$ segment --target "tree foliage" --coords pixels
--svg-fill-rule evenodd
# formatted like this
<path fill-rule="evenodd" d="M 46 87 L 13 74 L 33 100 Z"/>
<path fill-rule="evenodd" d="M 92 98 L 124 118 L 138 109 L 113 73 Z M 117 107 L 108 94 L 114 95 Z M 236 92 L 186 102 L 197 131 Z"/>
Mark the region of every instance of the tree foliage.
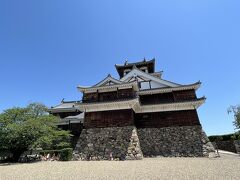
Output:
<path fill-rule="evenodd" d="M 42 104 L 38 103 L 33 103 L 24 108 L 15 107 L 7 110 L 0 114 L 0 150 L 7 150 L 13 154 L 13 161 L 17 161 L 22 153 L 27 150 L 34 148 L 40 147 L 44 149 L 52 149 L 65 148 L 70 146 L 70 133 L 67 131 L 57 129 L 56 123 L 59 119 L 47 113 L 47 107 Z"/>
<path fill-rule="evenodd" d="M 236 128 L 236 129 L 240 129 L 240 105 L 236 106 L 230 106 L 229 110 L 228 108 L 228 113 L 233 113 L 234 117 L 234 119 L 233 123 Z"/>
<path fill-rule="evenodd" d="M 217 135 L 213 135 L 208 137 L 211 142 L 220 141 L 225 141 L 236 140 L 240 140 L 240 131 L 238 131 L 236 132 L 231 134 Z"/>

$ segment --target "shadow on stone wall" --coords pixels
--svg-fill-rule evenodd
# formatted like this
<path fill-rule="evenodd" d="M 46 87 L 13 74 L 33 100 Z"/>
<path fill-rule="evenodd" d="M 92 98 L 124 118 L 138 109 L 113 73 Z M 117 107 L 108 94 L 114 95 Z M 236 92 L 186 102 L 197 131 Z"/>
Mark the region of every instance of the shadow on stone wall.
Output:
<path fill-rule="evenodd" d="M 98 128 L 84 129 L 81 134 L 75 149 L 74 154 L 74 160 L 112 160 L 116 159 L 121 160 L 133 160 L 142 159 L 143 157 L 139 143 L 136 128 L 133 126 L 129 126 L 125 127 L 120 127 L 102 128 Z"/>

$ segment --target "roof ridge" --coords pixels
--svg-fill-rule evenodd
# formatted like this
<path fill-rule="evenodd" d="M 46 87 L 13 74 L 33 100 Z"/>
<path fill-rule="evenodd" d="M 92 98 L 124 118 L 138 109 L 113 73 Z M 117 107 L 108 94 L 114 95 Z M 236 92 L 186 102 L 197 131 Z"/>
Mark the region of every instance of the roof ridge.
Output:
<path fill-rule="evenodd" d="M 70 101 L 61 101 L 61 103 L 76 103 L 81 101 L 78 100 L 74 101 L 74 100 Z"/>
<path fill-rule="evenodd" d="M 119 64 L 115 64 L 115 67 L 132 66 L 133 65 L 140 64 L 144 64 L 151 63 L 151 62 L 155 63 L 155 58 L 154 58 L 150 60 L 148 60 L 144 58 L 144 60 L 143 61 L 139 61 L 130 63 L 124 63 L 123 65 Z"/>

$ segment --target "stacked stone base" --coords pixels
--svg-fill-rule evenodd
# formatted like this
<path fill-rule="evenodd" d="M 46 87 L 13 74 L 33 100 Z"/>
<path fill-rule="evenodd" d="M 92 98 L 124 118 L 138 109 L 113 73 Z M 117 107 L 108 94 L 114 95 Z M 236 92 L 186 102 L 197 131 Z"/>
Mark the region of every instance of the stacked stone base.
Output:
<path fill-rule="evenodd" d="M 142 159 L 144 155 L 144 157 L 153 157 L 157 156 L 170 157 L 207 157 L 211 154 L 215 154 L 214 148 L 203 131 L 201 126 L 189 126 L 175 127 L 153 128 L 145 128 L 137 129 L 133 126 L 128 126 L 126 127 L 95 128 L 89 129 L 84 129 L 81 134 L 74 153 L 74 160 L 107 160 L 111 159 L 126 160 L 131 160 Z"/>
<path fill-rule="evenodd" d="M 74 159 L 77 160 L 138 160 L 143 158 L 142 152 L 140 148 L 139 142 L 136 129 L 134 126 L 128 126 L 126 127 L 120 127 L 102 128 L 98 128 L 84 129 L 81 134 L 75 149 L 74 154 Z"/>
<path fill-rule="evenodd" d="M 138 129 L 138 134 L 142 151 L 145 158 L 146 157 L 160 156 L 167 157 L 198 157 L 209 156 L 209 153 L 215 153 L 214 148 L 203 131 L 201 126 L 183 126 L 179 127 L 175 127 L 153 128 L 146 128 Z"/>

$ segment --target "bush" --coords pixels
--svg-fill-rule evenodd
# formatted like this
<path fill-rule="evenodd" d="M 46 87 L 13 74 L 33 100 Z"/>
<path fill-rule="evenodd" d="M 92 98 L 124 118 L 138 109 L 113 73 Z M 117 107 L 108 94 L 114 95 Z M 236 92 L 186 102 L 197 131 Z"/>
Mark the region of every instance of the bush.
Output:
<path fill-rule="evenodd" d="M 71 148 L 64 148 L 66 149 L 62 149 L 60 152 L 60 160 L 63 161 L 70 161 L 72 159 L 73 149 Z"/>
<path fill-rule="evenodd" d="M 240 140 L 240 132 L 235 132 L 237 133 L 222 135 L 218 135 L 210 136 L 208 137 L 211 142 L 219 141 L 223 141 L 236 140 Z"/>
<path fill-rule="evenodd" d="M 238 132 L 234 134 L 233 133 L 232 139 L 235 140 L 240 140 L 240 131 Z"/>
<path fill-rule="evenodd" d="M 41 155 L 45 155 L 50 154 L 52 157 L 53 154 L 58 155 L 59 155 L 61 150 L 44 150 L 39 153 Z"/>
<path fill-rule="evenodd" d="M 61 161 L 70 161 L 72 159 L 73 149 L 71 148 L 63 148 L 65 149 L 57 150 L 45 150 L 40 152 L 41 155 L 45 155 L 50 154 L 52 156 L 54 153 L 57 157 L 58 154 L 60 158 L 58 159 Z"/>
<path fill-rule="evenodd" d="M 0 163 L 3 162 L 8 161 L 8 158 L 9 160 L 12 156 L 12 154 L 10 152 L 6 151 L 0 151 Z"/>
<path fill-rule="evenodd" d="M 37 103 L 33 103 L 24 108 L 15 108 L 8 109 L 0 113 L 0 151 L 9 151 L 12 155 L 10 161 L 17 163 L 22 154 L 30 149 L 34 149 L 40 147 L 44 149 L 61 149 L 65 148 L 70 147 L 70 141 L 71 135 L 69 131 L 60 130 L 57 126 L 58 118 L 52 115 L 49 115 L 47 111 L 47 107 L 41 104 Z"/>

